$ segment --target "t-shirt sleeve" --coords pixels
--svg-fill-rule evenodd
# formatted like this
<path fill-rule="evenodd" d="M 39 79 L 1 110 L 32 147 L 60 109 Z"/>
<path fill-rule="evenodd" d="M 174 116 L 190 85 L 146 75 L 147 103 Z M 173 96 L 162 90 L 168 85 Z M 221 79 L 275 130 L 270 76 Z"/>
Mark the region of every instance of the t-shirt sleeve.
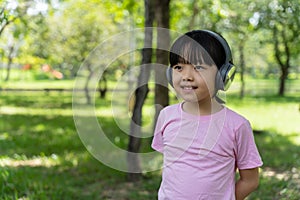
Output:
<path fill-rule="evenodd" d="M 253 132 L 250 124 L 249 121 L 247 121 L 241 125 L 238 129 L 236 135 L 236 155 L 237 165 L 238 169 L 249 169 L 258 167 L 262 166 L 263 162 L 262 161 L 256 145 L 255 142 Z"/>
<path fill-rule="evenodd" d="M 165 118 L 164 116 L 165 116 L 163 111 L 161 111 L 158 117 L 155 128 L 154 135 L 152 142 L 152 143 L 151 147 L 155 150 L 159 152 L 163 153 L 163 134 Z"/>

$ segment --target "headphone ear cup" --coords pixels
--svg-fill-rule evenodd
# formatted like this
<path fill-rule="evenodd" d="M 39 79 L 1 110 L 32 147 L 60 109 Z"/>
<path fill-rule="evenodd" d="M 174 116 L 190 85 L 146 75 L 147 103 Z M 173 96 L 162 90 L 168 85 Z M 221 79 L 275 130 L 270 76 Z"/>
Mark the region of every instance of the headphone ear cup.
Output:
<path fill-rule="evenodd" d="M 218 72 L 216 78 L 216 88 L 217 90 L 221 90 L 226 91 L 230 86 L 234 78 L 236 70 L 236 67 L 230 63 L 226 63 L 228 64 L 223 65 Z"/>
<path fill-rule="evenodd" d="M 225 77 L 224 84 L 224 91 L 227 91 L 232 83 L 236 72 L 236 67 L 234 65 L 230 64 L 229 63 L 230 67 L 229 66 L 228 70 Z"/>
<path fill-rule="evenodd" d="M 166 70 L 166 76 L 169 83 L 173 88 L 172 74 L 172 68 L 170 67 L 169 66 Z"/>
<path fill-rule="evenodd" d="M 223 90 L 224 86 L 223 79 L 221 75 L 220 70 L 218 70 L 216 75 L 215 82 L 215 88 L 216 92 L 219 90 Z"/>

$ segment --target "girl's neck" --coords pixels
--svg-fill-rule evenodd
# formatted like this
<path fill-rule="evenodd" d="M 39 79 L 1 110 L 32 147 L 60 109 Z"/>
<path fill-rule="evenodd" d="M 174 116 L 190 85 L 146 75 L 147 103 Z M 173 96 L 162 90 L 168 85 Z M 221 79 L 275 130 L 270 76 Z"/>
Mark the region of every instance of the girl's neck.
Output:
<path fill-rule="evenodd" d="M 182 106 L 183 111 L 184 111 L 190 114 L 203 116 L 206 115 L 210 115 L 215 113 L 218 112 L 223 109 L 223 105 L 219 103 L 213 98 L 208 101 L 200 102 L 184 102 Z"/>

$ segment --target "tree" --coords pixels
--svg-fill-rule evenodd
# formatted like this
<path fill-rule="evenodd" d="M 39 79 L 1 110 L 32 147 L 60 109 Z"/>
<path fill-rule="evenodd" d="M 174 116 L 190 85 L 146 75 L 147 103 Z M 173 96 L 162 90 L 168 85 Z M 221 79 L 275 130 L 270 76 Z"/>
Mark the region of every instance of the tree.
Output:
<path fill-rule="evenodd" d="M 240 88 L 240 98 L 243 98 L 245 94 L 245 80 L 244 76 L 246 69 L 246 55 L 246 44 L 248 40 L 250 35 L 255 31 L 253 26 L 250 22 L 251 17 L 253 17 L 253 10 L 252 1 L 236 1 L 231 0 L 227 1 L 222 1 L 226 6 L 223 7 L 227 9 L 222 12 L 226 14 L 221 21 L 221 28 L 226 34 L 230 40 L 231 44 L 231 49 L 236 55 L 236 59 L 233 60 L 240 74 L 241 87 Z"/>
<path fill-rule="evenodd" d="M 9 81 L 10 77 L 10 75 L 11 67 L 13 63 L 13 59 L 16 57 L 17 53 L 20 43 L 19 41 L 21 40 L 20 38 L 21 36 L 17 34 L 11 35 L 12 34 L 8 35 L 9 38 L 6 46 L 5 49 L 7 60 L 7 71 L 5 79 L 5 81 Z"/>
<path fill-rule="evenodd" d="M 269 41 L 273 46 L 273 51 L 275 59 L 277 63 L 280 68 L 281 73 L 280 78 L 280 83 L 278 93 L 280 96 L 284 96 L 285 90 L 285 82 L 289 74 L 289 70 L 292 66 L 293 60 L 296 60 L 300 52 L 299 41 L 300 43 L 299 29 L 300 31 L 300 20 L 299 16 L 300 8 L 299 2 L 296 0 L 282 0 L 278 1 L 273 0 L 267 5 L 262 6 L 259 10 L 260 28 L 267 30 L 271 36 Z"/>
<path fill-rule="evenodd" d="M 10 50 L 14 49 L 13 53 L 9 53 L 6 55 L 14 55 L 18 54 L 15 60 L 21 64 L 27 64 L 36 65 L 44 64 L 44 61 L 49 58 L 49 54 L 47 50 L 47 45 L 49 44 L 47 35 L 49 30 L 46 23 L 46 18 L 48 17 L 49 11 L 48 7 L 49 3 L 38 1 L 28 1 L 24 2 L 16 1 L 10 1 L 5 4 L 6 6 L 4 13 L 6 12 L 7 17 L 2 24 L 6 25 L 5 31 L 1 32 L 3 33 L 1 39 L 6 42 L 6 44 L 11 46 Z M 8 63 L 12 62 L 13 57 L 7 56 Z M 4 30 L 4 26 L 2 26 L 2 30 Z M 9 72 L 7 78 L 9 78 Z M 8 69 L 8 73 L 9 71 L 9 66 Z M 7 26 L 9 23 L 9 27 Z M 13 47 L 11 45 L 15 45 Z"/>
<path fill-rule="evenodd" d="M 145 40 L 144 46 L 147 47 L 142 50 L 142 65 L 151 62 L 152 50 L 152 40 L 153 29 L 148 27 L 152 27 L 154 18 L 154 5 L 156 9 L 155 16 L 157 23 L 157 40 L 156 59 L 157 63 L 167 65 L 168 63 L 168 51 L 162 50 L 169 46 L 170 40 L 169 29 L 169 0 L 159 1 L 155 1 L 155 5 L 152 0 L 145 0 Z M 142 111 L 142 107 L 148 93 L 148 82 L 150 74 L 150 66 L 142 66 L 138 80 L 138 87 L 134 94 L 136 98 L 130 128 L 130 135 L 128 147 L 128 164 L 130 172 L 135 171 L 140 173 L 141 169 L 138 154 L 141 142 L 141 138 L 140 137 L 141 133 Z M 160 106 L 156 107 L 156 112 L 155 119 L 156 119 L 161 108 L 167 105 L 169 100 L 167 84 L 165 73 L 165 68 L 159 68 L 155 68 L 155 80 L 157 84 L 155 86 L 155 104 Z M 128 177 L 130 181 L 138 180 L 142 175 L 138 173 L 129 173 Z M 160 29 L 160 27 L 167 28 L 165 29 Z"/>
<path fill-rule="evenodd" d="M 0 9 L 0 36 L 8 25 L 13 23 L 16 19 L 18 19 L 22 12 L 19 12 L 23 9 L 18 9 L 21 7 L 18 7 L 17 3 L 13 3 L 3 2 Z"/>
<path fill-rule="evenodd" d="M 170 22 L 172 28 L 179 31 L 183 33 L 195 29 L 208 29 L 215 30 L 217 29 L 216 25 L 221 19 L 222 15 L 219 9 L 221 2 L 220 0 L 203 0 L 199 1 L 195 0 L 191 0 L 187 1 L 174 1 L 170 6 L 170 13 L 171 17 Z M 184 18 L 183 16 L 182 12 L 184 14 Z"/>
<path fill-rule="evenodd" d="M 51 41 L 56 41 L 53 45 L 49 45 L 49 52 L 51 55 L 50 59 L 52 63 L 58 66 L 62 65 L 63 62 L 66 69 L 71 71 L 71 77 L 75 76 L 78 70 L 80 65 L 92 50 L 103 40 L 102 35 L 110 33 L 112 26 L 110 25 L 111 21 L 107 17 L 104 12 L 99 13 L 99 10 L 104 10 L 102 5 L 93 0 L 88 2 L 79 0 L 62 3 L 66 8 L 62 11 L 57 12 L 63 14 L 57 14 L 48 19 L 49 35 Z"/>
<path fill-rule="evenodd" d="M 28 4 L 15 2 L 14 1 L 8 2 L 4 1 L 6 2 L 3 2 L 0 8 L 0 37 L 2 41 L 6 41 L 1 46 L 2 50 L 1 55 L 6 57 L 7 61 L 7 71 L 5 79 L 6 82 L 10 79 L 10 75 L 11 67 L 13 63 L 13 59 L 16 57 L 19 47 L 21 38 L 23 37 L 26 31 L 26 29 L 21 31 L 20 26 L 24 28 L 23 24 L 26 23 L 26 19 L 25 14 L 28 8 Z"/>
<path fill-rule="evenodd" d="M 170 25 L 170 0 L 157 0 L 155 6 L 156 10 L 155 14 L 155 18 L 157 22 L 158 31 L 157 32 L 157 41 L 156 58 L 156 62 L 163 65 L 168 66 L 168 51 L 163 49 L 169 48 L 170 44 L 170 35 L 169 31 Z M 155 67 L 155 102 L 156 108 L 154 121 L 155 123 L 161 109 L 169 104 L 168 83 L 165 72 L 167 68 L 159 67 Z"/>
<path fill-rule="evenodd" d="M 140 148 L 141 142 L 141 137 L 142 115 L 142 108 L 145 100 L 149 91 L 148 85 L 148 81 L 150 76 L 150 66 L 144 65 L 151 63 L 152 53 L 152 48 L 148 48 L 152 46 L 153 29 L 152 29 L 154 18 L 154 8 L 152 0 L 144 0 L 145 12 L 145 31 L 144 47 L 146 47 L 142 49 L 142 59 L 140 73 L 138 79 L 138 87 L 135 92 L 135 101 L 130 128 L 130 133 L 128 147 L 129 154 L 128 155 L 128 166 L 130 171 L 140 172 L 141 168 L 139 159 L 138 154 Z M 130 181 L 135 181 L 140 179 L 141 175 L 140 173 L 129 173 L 128 177 Z"/>

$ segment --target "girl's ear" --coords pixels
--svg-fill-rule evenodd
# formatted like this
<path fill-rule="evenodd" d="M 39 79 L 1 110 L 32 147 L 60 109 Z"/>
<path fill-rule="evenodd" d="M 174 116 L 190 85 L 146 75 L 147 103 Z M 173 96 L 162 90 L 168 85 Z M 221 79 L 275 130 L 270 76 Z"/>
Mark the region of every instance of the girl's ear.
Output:
<path fill-rule="evenodd" d="M 166 76 L 169 83 L 173 88 L 172 72 L 172 68 L 170 65 L 166 70 Z"/>

